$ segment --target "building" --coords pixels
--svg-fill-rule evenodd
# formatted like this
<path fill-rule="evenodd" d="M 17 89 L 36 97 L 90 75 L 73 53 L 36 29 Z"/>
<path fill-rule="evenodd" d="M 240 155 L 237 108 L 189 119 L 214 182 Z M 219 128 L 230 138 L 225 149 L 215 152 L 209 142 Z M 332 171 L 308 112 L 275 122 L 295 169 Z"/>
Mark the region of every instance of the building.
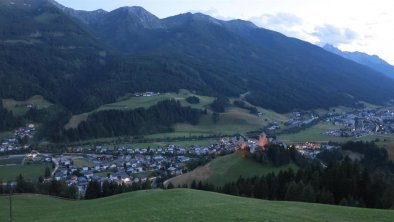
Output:
<path fill-rule="evenodd" d="M 259 136 L 259 138 L 258 145 L 259 149 L 263 150 L 265 145 L 266 145 L 268 141 L 265 133 L 261 133 Z"/>
<path fill-rule="evenodd" d="M 358 131 L 364 130 L 364 123 L 363 119 L 356 117 L 355 120 L 355 130 Z"/>

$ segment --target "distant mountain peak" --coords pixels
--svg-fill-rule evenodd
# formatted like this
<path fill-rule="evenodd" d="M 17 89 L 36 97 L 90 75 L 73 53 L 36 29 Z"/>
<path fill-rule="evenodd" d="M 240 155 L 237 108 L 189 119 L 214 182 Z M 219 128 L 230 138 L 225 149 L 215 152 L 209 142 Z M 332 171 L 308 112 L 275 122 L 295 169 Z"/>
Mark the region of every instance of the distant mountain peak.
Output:
<path fill-rule="evenodd" d="M 330 44 L 326 44 L 322 47 L 326 50 L 332 52 L 337 52 L 340 53 L 338 52 L 343 52 L 334 46 Z M 336 53 L 334 53 L 336 54 L 338 54 Z"/>
<path fill-rule="evenodd" d="M 140 6 L 124 6 L 119 8 L 121 10 L 123 10 L 127 11 L 132 14 L 139 14 L 141 15 L 146 14 L 153 15 L 142 7 Z"/>
<path fill-rule="evenodd" d="M 105 10 L 101 9 L 98 9 L 90 12 L 98 14 L 104 14 L 109 13 Z"/>
<path fill-rule="evenodd" d="M 219 26 L 223 26 L 223 21 L 217 19 L 205 14 L 201 13 L 197 13 L 187 12 L 188 13 L 184 13 L 177 15 L 173 16 L 163 19 L 163 20 L 168 27 L 172 27 L 186 24 L 190 22 L 200 22 L 208 24 L 213 24 Z"/>
<path fill-rule="evenodd" d="M 159 18 L 149 12 L 142 7 L 138 6 L 124 6 L 126 7 L 122 7 L 110 12 L 112 14 L 116 14 L 122 16 L 128 16 L 135 22 L 145 28 L 150 29 L 165 28 L 165 27 L 162 23 Z"/>
<path fill-rule="evenodd" d="M 342 57 L 353 61 L 368 67 L 377 71 L 389 77 L 394 79 L 394 66 L 390 64 L 376 55 L 370 55 L 366 53 L 362 52 L 354 51 L 356 52 L 350 52 L 342 51 L 334 46 L 329 44 L 327 44 L 323 46 L 325 50 L 338 55 Z"/>

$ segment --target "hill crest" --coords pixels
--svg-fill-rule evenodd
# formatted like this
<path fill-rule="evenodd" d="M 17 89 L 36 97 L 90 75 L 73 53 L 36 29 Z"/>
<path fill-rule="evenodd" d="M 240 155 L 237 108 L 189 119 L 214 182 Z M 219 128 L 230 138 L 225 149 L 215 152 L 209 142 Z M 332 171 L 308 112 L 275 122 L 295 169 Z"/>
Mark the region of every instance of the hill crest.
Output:
<path fill-rule="evenodd" d="M 238 197 L 209 192 L 185 189 L 174 189 L 172 190 L 155 190 L 132 192 L 99 199 L 84 201 L 68 201 L 42 196 L 23 195 L 13 196 L 14 219 L 20 221 L 32 220 L 37 221 L 75 221 L 94 222 L 120 220 L 126 220 L 139 221 L 143 220 L 152 221 L 228 221 L 238 220 L 258 221 L 262 219 L 273 221 L 289 222 L 308 221 L 348 221 L 361 222 L 375 221 L 390 222 L 394 216 L 393 211 L 358 208 L 291 202 L 269 201 Z M 0 196 L 1 209 L 6 212 L 8 204 L 8 197 Z M 8 215 L 0 214 L 1 220 Z M 95 214 L 91 213 L 94 208 Z"/>

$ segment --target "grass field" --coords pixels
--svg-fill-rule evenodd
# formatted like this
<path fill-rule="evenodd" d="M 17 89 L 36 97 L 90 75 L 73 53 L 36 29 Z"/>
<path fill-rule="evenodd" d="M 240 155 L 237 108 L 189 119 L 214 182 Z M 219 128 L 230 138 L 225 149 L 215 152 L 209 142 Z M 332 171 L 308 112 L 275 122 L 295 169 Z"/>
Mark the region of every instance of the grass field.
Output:
<path fill-rule="evenodd" d="M 13 133 L 9 131 L 4 131 L 6 132 L 0 132 L 0 141 L 5 139 L 13 135 Z"/>
<path fill-rule="evenodd" d="M 34 181 L 34 182 L 38 180 L 39 176 L 43 176 L 45 172 L 45 169 L 47 165 L 41 164 L 39 165 L 33 164 L 29 165 L 24 165 L 4 166 L 0 166 L 0 179 L 3 181 L 14 181 L 19 174 L 22 174 L 25 179 L 26 180 L 30 181 Z M 47 166 L 51 167 L 50 165 Z"/>
<path fill-rule="evenodd" d="M 250 113 L 246 110 L 238 108 L 233 107 L 228 109 L 225 113 L 220 114 L 219 120 L 217 123 L 213 122 L 211 114 L 206 115 L 202 116 L 199 125 L 181 124 L 175 124 L 175 132 L 180 133 L 189 133 L 202 134 L 219 135 L 217 134 L 231 135 L 237 133 L 247 133 L 245 132 L 256 130 L 264 126 L 264 121 L 256 115 Z"/>
<path fill-rule="evenodd" d="M 259 200 L 202 191 L 185 189 L 175 189 L 171 190 L 155 190 L 132 192 L 105 198 L 85 201 L 71 201 L 56 199 L 48 196 L 32 195 L 13 196 L 13 221 L 18 222 L 26 221 L 55 222 L 75 222 L 140 221 L 221 221 L 254 221 L 287 222 L 302 222 L 306 221 L 321 222 L 331 221 L 340 222 L 392 222 L 394 218 L 394 211 L 390 210 L 367 209 L 304 203 Z M 0 196 L 0 221 L 8 221 L 8 196 Z"/>
<path fill-rule="evenodd" d="M 277 136 L 277 138 L 281 141 L 288 143 L 293 143 L 311 141 L 317 142 L 319 141 L 326 142 L 331 141 L 340 142 L 344 142 L 351 139 L 349 138 L 334 137 L 330 136 L 324 135 L 322 133 L 332 129 L 338 129 L 339 127 L 331 124 L 329 123 L 318 123 L 318 124 L 296 133 L 282 134 Z"/>
<path fill-rule="evenodd" d="M 22 155 L 16 155 L 12 156 L 0 156 L 0 166 L 4 165 L 17 164 L 22 164 L 22 162 L 24 158 L 24 156 Z"/>
<path fill-rule="evenodd" d="M 237 180 L 240 176 L 245 177 L 261 176 L 272 172 L 278 172 L 281 170 L 285 170 L 289 168 L 297 169 L 297 165 L 291 164 L 279 167 L 274 167 L 270 165 L 263 165 L 256 162 L 250 159 L 240 157 L 240 155 L 236 153 L 232 154 L 217 158 L 211 162 L 190 172 L 171 179 L 166 182 L 166 185 L 170 183 L 176 186 L 186 184 L 190 185 L 193 180 L 200 181 L 205 181 L 213 184 L 219 186 L 229 182 L 233 182 Z"/>
<path fill-rule="evenodd" d="M 94 164 L 83 158 L 75 158 L 77 159 L 73 159 L 74 165 L 78 168 L 82 168 L 84 166 L 93 167 L 94 165 Z"/>
<path fill-rule="evenodd" d="M 183 141 L 165 142 L 160 142 L 142 143 L 136 143 L 132 144 L 133 147 L 140 148 L 148 148 L 148 147 L 152 148 L 161 147 L 165 147 L 169 145 L 176 145 L 181 146 L 186 148 L 191 146 L 192 145 L 205 146 L 210 145 L 214 143 L 217 143 L 217 141 L 213 139 L 205 139 L 203 140 L 191 140 Z"/>
<path fill-rule="evenodd" d="M 43 109 L 48 107 L 52 105 L 53 104 L 44 99 L 41 95 L 36 95 L 24 101 L 19 101 L 12 99 L 4 99 L 2 100 L 4 108 L 8 110 L 13 112 L 13 114 L 17 116 L 21 116 L 25 114 L 28 110 L 29 109 L 25 106 L 28 105 L 32 105 L 34 106 L 38 109 Z"/>

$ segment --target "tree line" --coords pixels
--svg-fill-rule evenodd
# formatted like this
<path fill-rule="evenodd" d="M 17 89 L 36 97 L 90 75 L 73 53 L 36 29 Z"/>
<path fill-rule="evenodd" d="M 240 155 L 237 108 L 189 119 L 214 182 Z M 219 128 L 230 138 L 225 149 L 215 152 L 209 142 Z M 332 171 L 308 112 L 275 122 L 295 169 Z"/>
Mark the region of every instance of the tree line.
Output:
<path fill-rule="evenodd" d="M 69 186 L 63 181 L 49 180 L 51 181 L 44 181 L 43 177 L 40 177 L 38 181 L 34 182 L 28 181 L 20 174 L 16 179 L 16 185 L 14 186 L 6 185 L 8 186 L 3 186 L 0 180 L 0 194 L 19 193 L 36 193 L 46 195 L 56 196 L 64 198 L 73 199 L 78 199 L 78 190 L 76 186 Z"/>
<path fill-rule="evenodd" d="M 130 110 L 109 110 L 97 112 L 90 115 L 87 120 L 79 124 L 77 128 L 60 131 L 55 139 L 56 142 L 73 141 L 106 137 L 115 137 L 131 135 L 140 135 L 165 132 L 172 132 L 172 126 L 176 123 L 183 123 L 198 124 L 202 111 L 188 107 L 183 107 L 178 100 L 164 100 L 147 109 L 141 108 Z"/>
<path fill-rule="evenodd" d="M 127 192 L 128 192 L 151 189 L 151 183 L 148 179 L 146 182 L 134 182 L 131 184 L 124 184 L 122 183 L 120 184 L 116 182 L 110 181 L 99 182 L 97 181 L 90 181 L 87 186 L 86 192 L 84 198 L 87 199 L 93 199 L 110 196 Z"/>

